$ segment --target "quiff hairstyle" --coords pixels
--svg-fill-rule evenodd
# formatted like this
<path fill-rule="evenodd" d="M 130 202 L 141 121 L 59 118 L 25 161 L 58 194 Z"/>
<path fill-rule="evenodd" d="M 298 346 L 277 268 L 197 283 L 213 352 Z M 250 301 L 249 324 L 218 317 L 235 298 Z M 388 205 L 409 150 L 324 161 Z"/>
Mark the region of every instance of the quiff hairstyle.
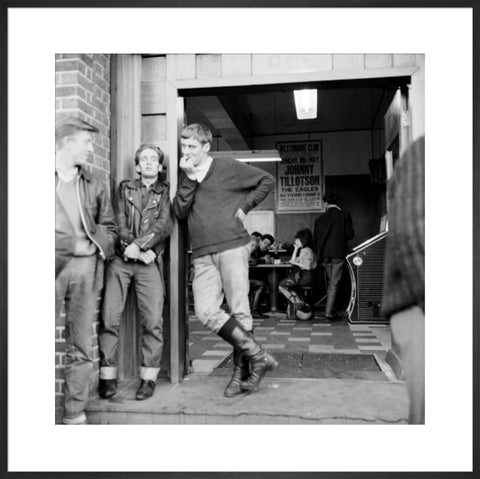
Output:
<path fill-rule="evenodd" d="M 58 146 L 64 138 L 74 135 L 79 132 L 84 131 L 93 133 L 97 133 L 100 131 L 95 127 L 77 117 L 68 117 L 60 119 L 56 122 L 55 131 L 55 142 Z"/>
<path fill-rule="evenodd" d="M 212 134 L 209 128 L 202 124 L 198 123 L 194 123 L 187 126 L 183 129 L 181 134 L 181 138 L 187 139 L 192 138 L 199 142 L 203 145 L 207 143 L 212 144 L 213 138 Z"/>
<path fill-rule="evenodd" d="M 157 146 L 152 144 L 146 143 L 140 146 L 137 150 L 135 154 L 135 165 L 138 165 L 139 163 L 140 156 L 143 151 L 147 149 L 150 149 L 156 152 L 159 158 L 159 164 L 163 165 L 164 156 L 163 151 Z"/>

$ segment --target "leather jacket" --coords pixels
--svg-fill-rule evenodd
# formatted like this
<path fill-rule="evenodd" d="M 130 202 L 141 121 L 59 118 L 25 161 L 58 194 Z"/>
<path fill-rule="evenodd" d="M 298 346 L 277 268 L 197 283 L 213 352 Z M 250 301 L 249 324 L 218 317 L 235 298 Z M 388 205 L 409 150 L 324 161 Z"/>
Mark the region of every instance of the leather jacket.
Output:
<path fill-rule="evenodd" d="M 105 186 L 95 177 L 89 172 L 82 168 L 79 168 L 79 173 L 76 179 L 76 188 L 82 222 L 85 231 L 90 240 L 96 245 L 99 256 L 105 260 L 111 259 L 114 255 L 114 247 L 117 236 L 117 227 L 110 200 Z M 58 182 L 58 177 L 56 174 L 56 185 Z"/>
<path fill-rule="evenodd" d="M 117 255 L 122 256 L 126 246 L 134 242 L 138 245 L 141 251 L 153 250 L 157 256 L 157 264 L 165 247 L 165 240 L 170 236 L 173 226 L 169 189 L 169 184 L 160 180 L 150 187 L 153 194 L 149 195 L 147 204 L 143 208 L 142 201 L 142 195 L 140 189 L 142 185 L 141 179 L 133 179 L 120 182 L 115 203 L 116 212 L 119 225 L 119 236 L 116 247 Z"/>

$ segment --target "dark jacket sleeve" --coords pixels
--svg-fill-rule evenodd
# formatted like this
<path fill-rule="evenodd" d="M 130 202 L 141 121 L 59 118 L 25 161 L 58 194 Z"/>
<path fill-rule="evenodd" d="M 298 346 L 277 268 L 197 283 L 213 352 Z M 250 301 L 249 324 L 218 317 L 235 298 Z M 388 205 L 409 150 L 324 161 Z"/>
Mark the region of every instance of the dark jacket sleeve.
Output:
<path fill-rule="evenodd" d="M 275 180 L 273 176 L 266 172 L 256 167 L 251 166 L 235 160 L 233 164 L 235 169 L 235 173 L 238 187 L 250 190 L 243 200 L 243 201 L 240 207 L 245 214 L 246 214 L 257 205 L 262 202 L 274 187 L 275 185 Z"/>
<path fill-rule="evenodd" d="M 132 232 L 128 226 L 126 207 L 125 194 L 126 185 L 128 182 L 128 180 L 121 182 L 117 190 L 117 194 L 114 200 L 114 205 L 116 216 L 118 222 L 119 234 L 119 239 L 122 247 L 129 244 L 133 242 L 135 238 Z"/>
<path fill-rule="evenodd" d="M 352 219 L 350 213 L 346 212 L 345 213 L 346 216 L 345 221 L 345 238 L 346 240 L 350 240 L 354 237 L 355 233 L 354 231 Z"/>
<path fill-rule="evenodd" d="M 177 218 L 184 218 L 188 216 L 192 203 L 194 199 L 196 190 L 199 184 L 197 181 L 189 179 L 186 175 L 182 173 L 182 177 L 176 194 L 173 200 L 173 211 Z"/>
<path fill-rule="evenodd" d="M 105 255 L 105 259 L 111 259 L 114 255 L 114 247 L 117 236 L 117 225 L 111 204 L 111 202 L 105 187 L 101 182 L 98 182 L 97 197 L 97 212 L 98 210 L 96 221 L 98 233 L 95 236 L 99 243 Z"/>
<path fill-rule="evenodd" d="M 173 227 L 173 223 L 171 209 L 171 204 L 169 196 L 169 187 L 166 185 L 162 198 L 159 215 L 155 222 L 151 226 L 146 234 L 136 240 L 142 250 L 146 251 L 154 248 L 163 242 L 170 236 Z"/>

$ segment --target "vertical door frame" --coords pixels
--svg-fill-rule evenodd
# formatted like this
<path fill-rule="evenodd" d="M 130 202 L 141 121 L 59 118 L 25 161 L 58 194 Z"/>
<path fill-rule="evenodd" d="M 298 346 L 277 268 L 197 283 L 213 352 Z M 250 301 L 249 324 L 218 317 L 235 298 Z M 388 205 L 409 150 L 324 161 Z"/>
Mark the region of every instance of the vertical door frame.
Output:
<path fill-rule="evenodd" d="M 168 260 L 168 266 L 169 275 L 168 279 L 170 296 L 168 300 L 170 315 L 170 379 L 172 384 L 181 383 L 188 367 L 186 363 L 187 351 L 187 343 L 188 299 L 185 282 L 187 263 L 186 256 L 187 234 L 185 221 L 175 220 L 173 230 L 170 237 L 170 254 Z M 179 97 L 179 93 L 175 83 L 175 65 L 176 59 L 174 54 L 167 54 L 167 75 L 166 88 L 167 102 L 166 106 L 167 128 L 167 155 L 170 163 L 167 172 L 170 189 L 171 201 L 174 197 L 178 186 L 178 161 L 179 141 L 184 119 L 184 105 L 183 98 Z"/>

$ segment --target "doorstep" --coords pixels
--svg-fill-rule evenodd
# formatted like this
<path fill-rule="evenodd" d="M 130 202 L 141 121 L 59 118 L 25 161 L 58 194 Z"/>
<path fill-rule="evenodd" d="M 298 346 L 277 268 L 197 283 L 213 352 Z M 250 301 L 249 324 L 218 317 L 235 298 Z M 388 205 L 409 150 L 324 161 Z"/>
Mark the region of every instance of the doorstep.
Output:
<path fill-rule="evenodd" d="M 141 401 L 134 400 L 138 381 L 134 379 L 121 383 L 116 396 L 107 401 L 96 397 L 90 399 L 86 413 L 90 424 L 393 424 L 408 424 L 408 398 L 404 381 L 381 381 L 333 379 L 264 378 L 257 392 L 228 399 L 222 395 L 229 378 L 208 376 L 204 374 L 192 374 L 178 384 L 171 384 L 165 379 L 159 378 L 154 397 Z"/>

